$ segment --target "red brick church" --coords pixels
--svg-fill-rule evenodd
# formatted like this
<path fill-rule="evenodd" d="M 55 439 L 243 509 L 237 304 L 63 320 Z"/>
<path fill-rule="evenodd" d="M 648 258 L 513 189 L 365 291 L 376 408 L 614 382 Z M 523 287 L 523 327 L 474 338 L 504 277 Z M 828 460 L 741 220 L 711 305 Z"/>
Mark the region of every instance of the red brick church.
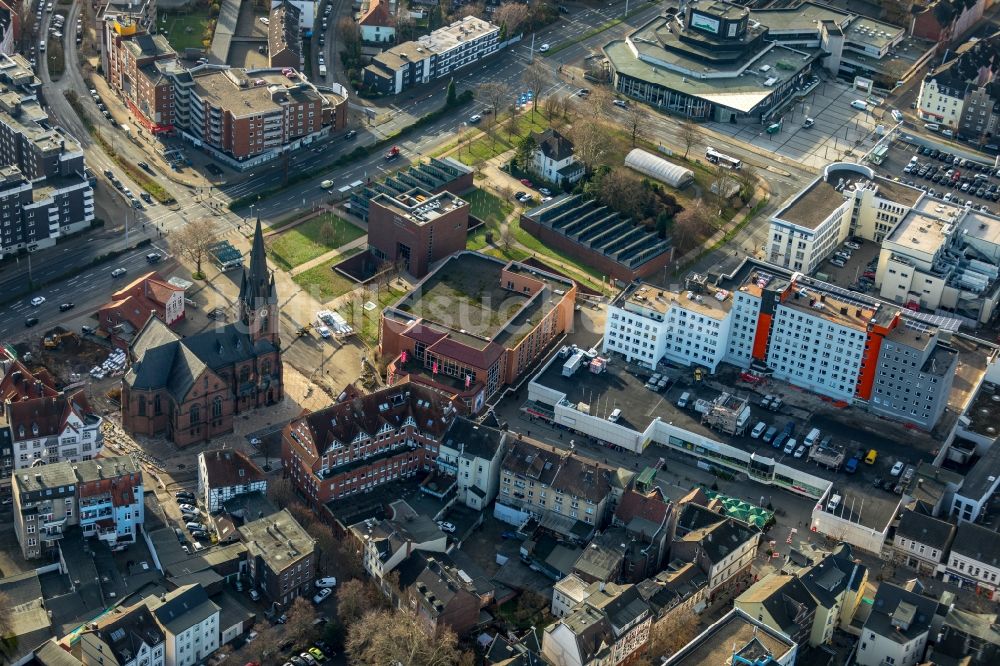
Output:
<path fill-rule="evenodd" d="M 122 382 L 122 424 L 131 435 L 165 436 L 181 447 L 207 441 L 215 436 L 232 431 L 234 415 L 280 401 L 283 396 L 282 373 L 277 298 L 273 274 L 267 266 L 262 230 L 258 219 L 248 267 L 244 268 L 238 303 L 238 321 L 182 338 L 153 314 L 129 345 L 130 368 Z"/>

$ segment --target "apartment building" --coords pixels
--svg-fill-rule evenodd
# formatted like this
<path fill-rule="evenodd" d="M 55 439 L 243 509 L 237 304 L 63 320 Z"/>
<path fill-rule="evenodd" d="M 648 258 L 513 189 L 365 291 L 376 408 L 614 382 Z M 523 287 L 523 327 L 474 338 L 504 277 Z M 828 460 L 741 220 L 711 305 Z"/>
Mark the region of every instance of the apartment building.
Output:
<path fill-rule="evenodd" d="M 80 634 L 80 660 L 86 666 L 102 666 L 106 664 L 116 664 L 116 666 L 166 666 L 166 635 L 161 629 L 147 606 L 142 603 L 126 608 L 117 613 L 103 616 Z"/>
<path fill-rule="evenodd" d="M 226 501 L 244 494 L 258 492 L 264 494 L 267 488 L 267 480 L 263 470 L 242 451 L 234 449 L 217 449 L 198 453 L 198 485 L 197 496 L 203 508 L 210 513 L 220 511 Z"/>
<path fill-rule="evenodd" d="M 810 644 L 816 646 L 810 642 L 816 618 L 817 604 L 803 583 L 795 576 L 771 572 L 734 599 L 734 607 L 757 619 L 773 629 L 786 635 L 799 645 Z"/>
<path fill-rule="evenodd" d="M 68 528 L 79 527 L 85 537 L 96 537 L 113 545 L 119 542 L 135 542 L 144 519 L 143 488 L 142 473 L 132 458 L 127 455 L 78 462 L 60 462 L 17 472 L 12 478 L 15 532 L 25 559 L 35 559 L 53 554 Z"/>
<path fill-rule="evenodd" d="M 455 419 L 440 441 L 435 462 L 438 471 L 456 480 L 456 498 L 474 511 L 482 511 L 495 499 L 499 491 L 500 468 L 505 454 L 508 431 L 500 431 L 459 417 Z"/>
<path fill-rule="evenodd" d="M 695 563 L 708 577 L 707 595 L 711 601 L 734 597 L 748 587 L 751 581 L 751 568 L 761 540 L 761 535 L 743 523 L 723 516 L 708 508 L 690 501 L 681 507 L 670 553 L 672 559 Z"/>
<path fill-rule="evenodd" d="M 990 599 L 995 599 L 1000 588 L 1000 534 L 989 528 L 969 522 L 963 522 L 958 525 L 945 568 L 944 580 L 956 584 L 961 587 L 970 587 Z"/>
<path fill-rule="evenodd" d="M 45 464 L 67 461 L 78 462 L 97 457 L 103 450 L 102 418 L 91 407 L 82 388 L 60 391 L 56 389 L 54 378 L 46 372 L 34 374 L 9 350 L 0 348 L 0 398 L 3 402 L 0 412 L 0 430 L 6 443 L 0 462 L 0 484 L 6 484 L 12 473 L 28 468 L 40 461 Z"/>
<path fill-rule="evenodd" d="M 449 627 L 458 635 L 467 635 L 480 621 L 480 609 L 485 604 L 476 588 L 473 577 L 454 562 L 448 555 L 417 551 L 402 561 L 396 570 L 398 574 L 398 586 L 395 592 L 398 597 L 397 605 L 401 610 L 414 612 L 427 635 L 435 635 L 445 627 Z"/>
<path fill-rule="evenodd" d="M 871 610 L 862 628 L 854 661 L 861 666 L 882 666 L 889 664 L 896 666 L 911 666 L 922 662 L 930 633 L 931 625 L 937 611 L 938 603 L 934 600 L 888 582 L 881 582 L 875 595 Z"/>
<path fill-rule="evenodd" d="M 936 577 L 942 570 L 956 532 L 956 526 L 952 523 L 931 516 L 917 510 L 907 509 L 903 513 L 899 521 L 892 544 L 897 560 L 921 574 Z"/>
<path fill-rule="evenodd" d="M 258 591 L 270 602 L 286 607 L 298 596 L 310 596 L 317 565 L 315 542 L 287 510 L 283 510 L 247 523 L 238 528 L 241 539 L 246 544 L 248 572 L 252 588 Z"/>
<path fill-rule="evenodd" d="M 97 32 L 101 40 L 101 63 L 104 72 L 109 71 L 109 57 L 110 49 L 108 39 L 113 33 L 113 29 L 109 34 L 107 26 L 116 22 L 123 26 L 130 25 L 136 25 L 136 31 L 151 31 L 156 28 L 157 10 L 156 0 L 108 0 L 99 4 L 96 14 L 97 20 Z"/>
<path fill-rule="evenodd" d="M 361 549 L 363 568 L 385 595 L 393 593 L 384 580 L 402 562 L 416 552 L 437 553 L 447 553 L 447 536 L 434 521 L 423 515 L 417 514 L 403 499 L 390 503 L 389 517 L 383 520 L 371 518 L 350 527 L 350 532 Z"/>
<path fill-rule="evenodd" d="M 668 657 L 664 655 L 663 666 L 696 666 L 721 663 L 763 663 L 775 666 L 793 666 L 796 662 L 799 645 L 786 635 L 770 627 L 765 623 L 737 608 L 733 608 L 723 617 L 711 625 L 686 645 Z"/>
<path fill-rule="evenodd" d="M 551 529 L 569 535 L 576 524 L 581 523 L 599 528 L 604 525 L 611 509 L 620 498 L 632 476 L 629 472 L 567 450 L 524 439 L 513 441 L 500 467 L 500 491 L 494 509 L 495 517 L 505 522 L 520 526 L 533 516 Z"/>
<path fill-rule="evenodd" d="M 41 83 L 34 75 L 32 67 L 23 55 L 0 55 L 0 182 L 0 254 L 4 255 L 54 245 L 59 237 L 86 229 L 94 218 L 93 192 L 82 149 L 78 141 L 61 128 L 52 126 L 39 98 Z"/>
<path fill-rule="evenodd" d="M 396 18 L 391 11 L 389 2 L 385 0 L 370 0 L 366 11 L 361 14 L 358 20 L 362 41 L 369 43 L 381 43 L 394 41 L 396 28 Z"/>
<path fill-rule="evenodd" d="M 399 44 L 375 56 L 363 72 L 364 85 L 383 94 L 397 94 L 410 87 L 448 76 L 459 70 L 495 53 L 499 48 L 500 27 L 474 16 L 467 16 L 461 20 L 436 30 L 418 40 Z"/>
<path fill-rule="evenodd" d="M 270 68 L 280 68 L 289 67 L 297 69 L 302 68 L 302 39 L 300 27 L 300 9 L 294 4 L 286 0 L 277 4 L 270 10 L 268 29 L 268 60 Z"/>
<path fill-rule="evenodd" d="M 811 645 L 830 644 L 836 630 L 847 631 L 864 599 L 868 580 L 868 569 L 855 558 L 849 544 L 841 543 L 817 562 L 810 561 L 802 570 L 795 569 L 796 574 L 816 601 L 816 609 L 812 632 L 809 641 Z"/>
<path fill-rule="evenodd" d="M 513 384 L 537 361 L 552 342 L 572 325 L 577 286 L 573 280 L 515 261 L 506 261 L 475 252 L 462 251 L 446 259 L 397 302 L 386 307 L 382 313 L 379 352 L 386 361 L 389 383 L 408 380 L 414 384 L 419 383 L 453 400 L 467 413 L 481 413 L 489 399 L 506 386 Z"/>
<path fill-rule="evenodd" d="M 442 259 L 465 249 L 468 233 L 470 208 L 467 202 L 447 191 L 432 194 L 419 186 L 401 194 L 379 193 L 370 199 L 368 210 L 368 249 L 379 262 L 388 262 L 418 278 L 424 277 L 429 271 L 431 265 Z"/>
<path fill-rule="evenodd" d="M 158 64 L 175 62 L 177 55 L 164 36 L 159 34 L 150 34 L 143 26 L 141 18 L 122 15 L 106 18 L 100 26 L 104 30 L 103 41 L 105 45 L 106 65 L 104 76 L 112 90 L 122 98 L 139 124 L 153 134 L 171 132 L 175 125 L 175 103 L 173 85 Z"/>
<path fill-rule="evenodd" d="M 997 39 L 995 35 L 984 39 L 967 41 L 956 48 L 950 60 L 931 70 L 924 76 L 917 100 L 917 114 L 923 121 L 935 123 L 962 133 L 967 138 L 978 138 L 985 132 L 981 129 L 976 129 L 976 121 L 986 120 L 992 113 L 993 102 L 986 104 L 989 94 L 984 95 L 986 86 L 992 82 L 998 66 L 991 58 Z M 978 118 L 969 115 L 964 105 L 973 100 L 972 108 L 982 113 Z"/>
<path fill-rule="evenodd" d="M 220 607 L 211 600 L 202 586 L 198 584 L 189 584 L 162 595 L 147 597 L 144 602 L 165 635 L 165 666 L 190 666 L 205 662 L 220 646 Z"/>
<path fill-rule="evenodd" d="M 652 619 L 649 607 L 634 585 L 603 587 L 589 596 L 567 616 L 546 627 L 542 636 L 542 655 L 552 666 L 614 666 L 631 661 L 647 643 Z"/>

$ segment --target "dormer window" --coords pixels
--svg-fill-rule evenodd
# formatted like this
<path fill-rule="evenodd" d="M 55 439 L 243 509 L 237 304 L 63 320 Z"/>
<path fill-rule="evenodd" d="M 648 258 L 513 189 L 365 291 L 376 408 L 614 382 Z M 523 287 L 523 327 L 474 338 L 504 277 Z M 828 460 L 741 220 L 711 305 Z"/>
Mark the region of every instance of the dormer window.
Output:
<path fill-rule="evenodd" d="M 25 435 L 25 429 L 23 425 L 24 424 L 20 425 L 18 430 L 19 434 L 19 437 L 23 438 Z"/>
<path fill-rule="evenodd" d="M 39 428 L 37 424 L 33 422 L 32 427 L 32 431 L 33 435 L 37 437 L 39 434 Z"/>

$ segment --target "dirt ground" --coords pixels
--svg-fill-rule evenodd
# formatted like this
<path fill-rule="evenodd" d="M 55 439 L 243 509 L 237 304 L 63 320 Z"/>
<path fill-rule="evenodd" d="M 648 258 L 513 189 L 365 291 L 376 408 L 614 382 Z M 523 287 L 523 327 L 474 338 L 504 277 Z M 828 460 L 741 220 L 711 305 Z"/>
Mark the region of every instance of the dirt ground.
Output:
<path fill-rule="evenodd" d="M 17 344 L 15 348 L 22 359 L 31 359 L 25 362 L 30 369 L 45 367 L 54 377 L 61 386 L 78 381 L 95 366 L 103 362 L 112 350 L 108 347 L 99 344 L 91 338 L 79 335 L 58 326 L 46 331 L 36 339 Z M 59 346 L 54 349 L 44 349 L 43 339 L 47 337 L 60 337 Z"/>

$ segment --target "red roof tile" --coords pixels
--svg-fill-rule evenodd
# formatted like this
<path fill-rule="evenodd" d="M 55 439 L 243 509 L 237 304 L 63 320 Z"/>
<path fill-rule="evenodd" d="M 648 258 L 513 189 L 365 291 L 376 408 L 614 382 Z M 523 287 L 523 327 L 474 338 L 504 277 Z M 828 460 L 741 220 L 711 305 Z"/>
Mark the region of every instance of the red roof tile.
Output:
<path fill-rule="evenodd" d="M 366 13 L 359 19 L 359 25 L 366 26 L 394 27 L 394 22 L 387 3 L 383 0 L 372 0 Z"/>

